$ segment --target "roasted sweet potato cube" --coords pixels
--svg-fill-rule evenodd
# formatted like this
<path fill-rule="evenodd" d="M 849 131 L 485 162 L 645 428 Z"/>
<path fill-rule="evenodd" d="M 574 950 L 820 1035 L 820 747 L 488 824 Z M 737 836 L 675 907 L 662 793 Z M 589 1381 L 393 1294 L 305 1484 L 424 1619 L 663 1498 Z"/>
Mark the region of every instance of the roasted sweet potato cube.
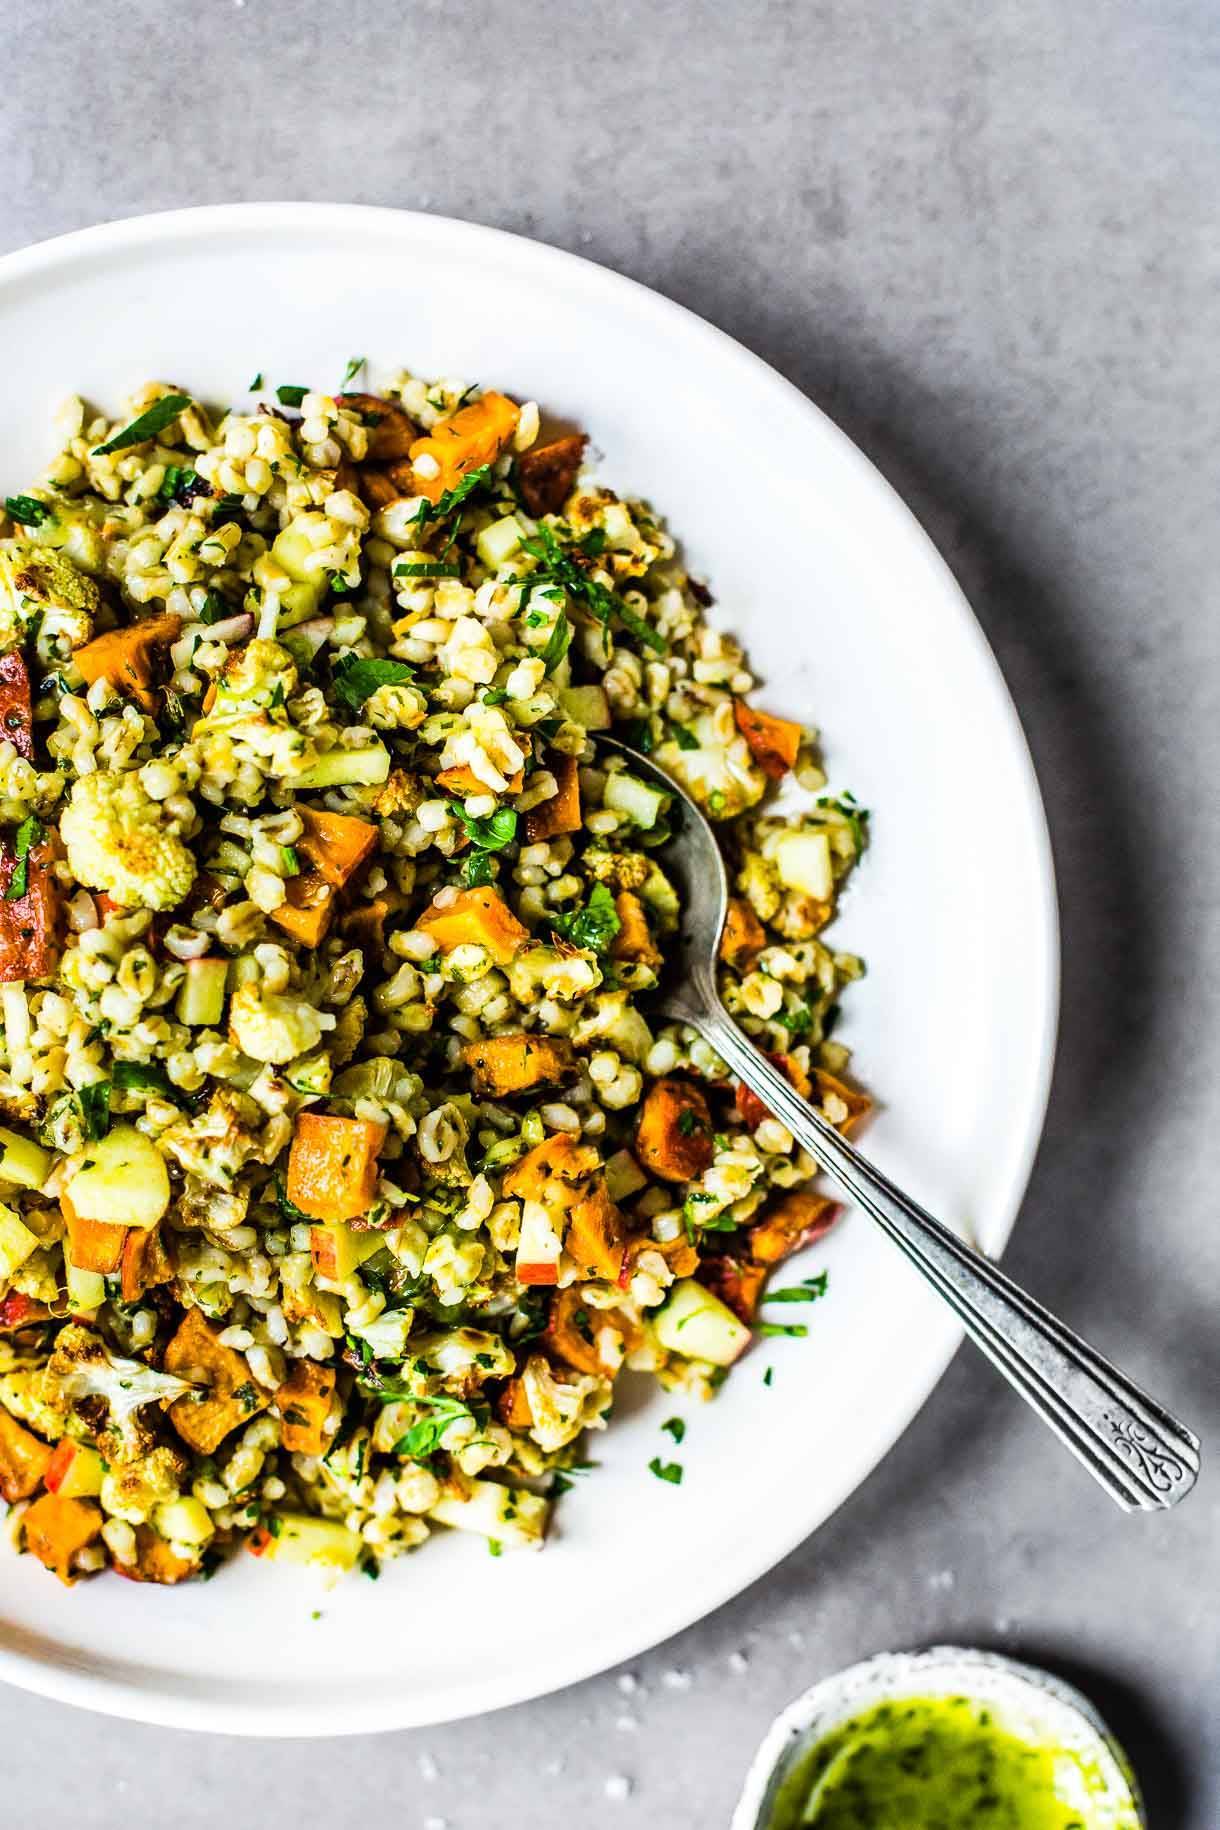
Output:
<path fill-rule="evenodd" d="M 637 1235 L 628 1241 L 624 1266 L 619 1278 L 620 1285 L 625 1288 L 632 1272 L 646 1253 L 656 1253 L 664 1260 L 676 1280 L 693 1276 L 699 1267 L 699 1254 L 691 1242 L 683 1235 L 668 1241 L 658 1241 L 647 1235 Z"/>
<path fill-rule="evenodd" d="M 165 1350 L 164 1369 L 194 1383 L 202 1389 L 175 1400 L 167 1413 L 176 1431 L 189 1446 L 204 1455 L 211 1455 L 234 1429 L 268 1407 L 269 1399 L 263 1388 L 252 1381 L 245 1359 L 236 1350 L 224 1345 L 198 1309 L 190 1308 Z"/>
<path fill-rule="evenodd" d="M 522 1378 L 515 1374 L 505 1382 L 496 1400 L 495 1409 L 500 1422 L 507 1428 L 519 1432 L 527 1431 L 533 1423 L 532 1412 Z"/>
<path fill-rule="evenodd" d="M 635 1152 L 643 1168 L 667 1181 L 684 1182 L 699 1176 L 711 1164 L 714 1152 L 710 1114 L 704 1094 L 688 1080 L 668 1078 L 657 1081 L 649 1090 L 642 1105 L 637 1126 Z"/>
<path fill-rule="evenodd" d="M 297 810 L 304 824 L 304 830 L 296 846 L 332 887 L 341 888 L 347 884 L 371 855 L 379 840 L 380 830 L 376 824 L 356 818 L 298 804 Z"/>
<path fill-rule="evenodd" d="M 26 891 L 17 897 L 9 897 L 13 876 L 20 865 L 12 839 L 0 839 L 0 982 L 18 982 L 46 977 L 54 962 L 60 901 L 51 866 L 52 854 L 49 845 L 36 845 L 25 857 Z"/>
<path fill-rule="evenodd" d="M 338 404 L 356 413 L 368 433 L 367 463 L 379 465 L 408 457 L 412 444 L 419 438 L 419 430 L 399 403 L 369 393 L 342 393 L 336 398 Z"/>
<path fill-rule="evenodd" d="M 743 1083 L 739 1083 L 736 1089 L 736 1106 L 743 1122 L 753 1131 L 765 1118 L 774 1116 L 759 1097 Z M 802 1097 L 807 1099 L 812 1089 L 810 1080 L 795 1058 L 786 1054 L 769 1053 L 768 1058 L 780 1071 Z"/>
<path fill-rule="evenodd" d="M 599 1168 L 600 1158 L 595 1146 L 582 1142 L 563 1132 L 555 1132 L 526 1154 L 504 1175 L 502 1186 L 504 1194 L 512 1197 L 539 1201 L 553 1209 L 568 1210 L 576 1203 L 577 1192 Z"/>
<path fill-rule="evenodd" d="M 413 492 L 422 495 L 435 504 L 470 472 L 494 461 L 515 432 L 520 410 L 503 395 L 491 390 L 438 423 L 429 434 L 414 441 L 410 448 Z M 432 460 L 421 473 L 419 462 L 422 457 Z"/>
<path fill-rule="evenodd" d="M 536 517 L 559 513 L 575 485 L 580 469 L 587 440 L 584 435 L 574 434 L 529 449 L 518 457 L 516 465 L 517 484 L 522 501 L 530 515 Z"/>
<path fill-rule="evenodd" d="M 599 1175 L 573 1205 L 564 1241 L 565 1250 L 584 1275 L 614 1281 L 618 1278 L 624 1262 L 626 1227 L 621 1212 L 609 1196 L 604 1175 Z"/>
<path fill-rule="evenodd" d="M 750 1256 L 763 1267 L 776 1264 L 821 1236 L 833 1225 L 842 1208 L 838 1202 L 803 1189 L 795 1189 L 783 1194 L 748 1231 Z"/>
<path fill-rule="evenodd" d="M 391 914 L 404 905 L 400 894 L 395 891 L 385 891 L 365 902 L 358 903 L 343 915 L 341 926 L 344 938 L 362 947 L 381 947 L 385 940 L 385 924 Z"/>
<path fill-rule="evenodd" d="M 344 1222 L 366 1214 L 374 1201 L 378 1172 L 377 1158 L 386 1138 L 385 1126 L 369 1121 L 307 1111 L 298 1115 L 289 1157 L 286 1192 L 290 1202 L 314 1219 L 326 1222 Z"/>
<path fill-rule="evenodd" d="M 78 1269 L 111 1275 L 120 1269 L 128 1229 L 123 1225 L 81 1218 L 62 1194 L 60 1203 L 65 1223 L 67 1238 L 66 1247 L 68 1260 Z"/>
<path fill-rule="evenodd" d="M 574 757 L 551 752 L 549 766 L 558 784 L 556 794 L 529 811 L 525 817 L 527 841 L 532 844 L 579 831 L 582 824 L 578 763 Z"/>
<path fill-rule="evenodd" d="M 99 1535 L 103 1521 L 102 1509 L 94 1501 L 80 1498 L 64 1498 L 47 1492 L 34 1501 L 24 1515 L 21 1522 L 26 1549 L 37 1558 L 63 1582 L 70 1585 L 74 1579 L 72 1567 L 75 1556 Z"/>
<path fill-rule="evenodd" d="M 115 1572 L 129 1580 L 169 1586 L 190 1578 L 198 1568 L 198 1563 L 184 1559 L 175 1552 L 169 1542 L 146 1523 L 135 1526 L 135 1559 L 129 1563 L 114 1562 Z"/>
<path fill-rule="evenodd" d="M 29 1497 L 44 1480 L 53 1452 L 52 1448 L 15 1420 L 6 1409 L 0 1406 L 0 1497 L 10 1504 Z"/>
<path fill-rule="evenodd" d="M 738 971 L 746 971 L 766 944 L 765 930 L 748 902 L 742 898 L 732 896 L 729 900 L 725 923 L 719 946 L 719 957 Z"/>
<path fill-rule="evenodd" d="M 779 779 L 791 769 L 797 758 L 802 732 L 800 725 L 765 713 L 749 706 L 742 699 L 734 699 L 735 721 L 760 768 L 773 779 Z"/>
<path fill-rule="evenodd" d="M 12 743 L 19 754 L 27 760 L 33 760 L 33 734 L 31 690 L 28 669 L 19 650 L 11 649 L 0 657 L 0 740 Z"/>
<path fill-rule="evenodd" d="M 474 794 L 485 794 L 490 792 L 486 783 L 482 782 L 467 764 L 459 764 L 440 771 L 435 778 L 436 784 L 450 793 L 462 797 Z M 505 778 L 507 782 L 507 792 L 512 794 L 519 793 L 524 785 L 524 769 L 519 769 L 513 776 Z"/>
<path fill-rule="evenodd" d="M 486 947 L 499 966 L 509 964 L 521 944 L 528 938 L 528 932 L 494 888 L 480 886 L 458 891 L 441 906 L 435 901 L 418 919 L 416 927 L 432 934 L 442 952 L 447 953 L 464 943 L 477 943 Z"/>
<path fill-rule="evenodd" d="M 274 1405 L 282 1419 L 281 1442 L 286 1451 L 314 1456 L 322 1455 L 327 1445 L 324 1426 L 329 1413 L 336 1382 L 335 1368 L 311 1361 L 295 1360 L 287 1378 L 275 1392 Z"/>
<path fill-rule="evenodd" d="M 148 1229 L 130 1228 L 123 1244 L 120 1259 L 121 1296 L 125 1302 L 137 1302 L 150 1288 L 170 1282 L 174 1275 L 174 1265 L 161 1234 L 161 1226 L 157 1225 Z"/>
<path fill-rule="evenodd" d="M 652 937 L 643 903 L 635 893 L 629 890 L 620 890 L 614 898 L 615 908 L 621 926 L 611 948 L 611 956 L 615 959 L 643 965 L 656 970 L 660 966 L 662 956 Z"/>
<path fill-rule="evenodd" d="M 157 702 L 153 682 L 153 660 L 157 650 L 165 648 L 177 638 L 182 626 L 182 618 L 167 612 L 101 635 L 73 652 L 72 659 L 88 684 L 105 677 L 118 691 L 128 694 L 147 712 L 155 711 Z"/>
<path fill-rule="evenodd" d="M 767 1265 L 740 1259 L 730 1254 L 717 1254 L 702 1261 L 699 1274 L 700 1281 L 724 1302 L 747 1326 L 753 1322 L 768 1273 Z"/>
<path fill-rule="evenodd" d="M 618 1309 L 593 1308 L 586 1304 L 579 1290 L 570 1286 L 557 1293 L 543 1338 L 543 1343 L 548 1352 L 576 1371 L 597 1376 L 614 1375 L 621 1364 L 622 1348 L 603 1357 L 601 1338 L 604 1330 L 611 1329 L 624 1344 L 639 1331 Z"/>
<path fill-rule="evenodd" d="M 867 1094 L 850 1086 L 824 1069 L 815 1068 L 813 1076 L 817 1100 L 826 1115 L 840 1132 L 849 1136 L 871 1111 L 873 1103 Z"/>
<path fill-rule="evenodd" d="M 494 1097 L 503 1097 L 543 1086 L 558 1086 L 574 1075 L 576 1068 L 571 1045 L 566 1039 L 539 1034 L 519 1033 L 514 1035 L 486 1038 L 464 1044 L 462 1059 L 471 1070 L 474 1093 Z"/>
<path fill-rule="evenodd" d="M 287 881 L 285 902 L 272 913 L 272 919 L 300 944 L 310 947 L 318 947 L 328 931 L 336 908 L 334 889 L 319 869 L 310 869 Z"/>

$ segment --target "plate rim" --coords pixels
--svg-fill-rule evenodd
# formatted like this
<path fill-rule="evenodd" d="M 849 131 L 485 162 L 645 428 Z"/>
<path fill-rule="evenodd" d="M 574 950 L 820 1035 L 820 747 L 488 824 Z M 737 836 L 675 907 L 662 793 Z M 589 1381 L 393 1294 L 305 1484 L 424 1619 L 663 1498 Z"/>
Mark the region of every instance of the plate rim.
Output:
<path fill-rule="evenodd" d="M 899 491 L 827 412 L 756 352 L 685 305 L 612 268 L 530 236 L 455 217 L 377 205 L 285 200 L 212 204 L 111 219 L 0 254 L 0 292 L 95 254 L 144 248 L 188 231 L 202 242 L 256 226 L 271 234 L 365 226 L 372 234 L 421 234 L 551 269 L 561 278 L 617 295 L 638 318 L 662 321 L 748 373 L 750 381 L 816 421 L 836 459 L 938 577 L 945 609 L 974 653 L 990 692 L 990 712 L 1006 733 L 1033 845 L 1037 883 L 1031 886 L 1031 906 L 1039 916 L 1034 953 L 1038 965 L 1040 1022 L 1031 1053 L 1032 1073 L 1022 1128 L 1010 1140 L 997 1260 L 1006 1248 L 1024 1200 L 1043 1132 L 1054 1070 L 1060 1007 L 1061 941 L 1053 851 L 1046 811 L 1024 727 L 992 646 L 948 560 Z M 933 1393 L 964 1337 L 957 1324 L 904 1404 L 895 1407 L 887 1445 L 862 1474 L 851 1468 L 831 1488 L 822 1515 L 811 1525 L 801 1518 L 754 1557 L 734 1565 L 731 1586 L 710 1600 L 703 1594 L 654 1611 L 641 1637 L 639 1622 L 601 1639 L 593 1656 L 573 1656 L 543 1677 L 474 1678 L 440 1710 L 414 1707 L 402 1695 L 367 1702 L 347 1714 L 321 1700 L 312 1712 L 294 1702 L 290 1721 L 271 1704 L 259 1710 L 177 1690 L 168 1693 L 112 1673 L 90 1671 L 77 1655 L 29 1644 L 29 1634 L 0 1647 L 0 1679 L 38 1695 L 119 1718 L 196 1731 L 282 1738 L 348 1735 L 436 1725 L 490 1712 L 567 1688 L 654 1648 L 747 1591 L 824 1524 L 889 1454 Z"/>

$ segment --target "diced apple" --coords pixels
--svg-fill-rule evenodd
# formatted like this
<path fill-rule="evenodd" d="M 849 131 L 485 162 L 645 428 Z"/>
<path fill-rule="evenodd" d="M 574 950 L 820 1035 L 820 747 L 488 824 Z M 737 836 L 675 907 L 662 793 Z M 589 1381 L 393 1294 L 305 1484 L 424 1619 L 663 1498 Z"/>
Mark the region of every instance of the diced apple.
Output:
<path fill-rule="evenodd" d="M 508 515 L 484 528 L 475 539 L 476 551 L 481 562 L 488 570 L 495 571 L 519 550 L 523 531 L 514 515 Z"/>
<path fill-rule="evenodd" d="M 686 1358 L 706 1361 L 719 1366 L 729 1366 L 740 1356 L 751 1340 L 751 1332 L 718 1297 L 693 1278 L 676 1283 L 665 1304 L 653 1317 L 652 1326 L 657 1339 L 669 1351 Z"/>
<path fill-rule="evenodd" d="M 338 1522 L 305 1514 L 282 1512 L 275 1516 L 271 1526 L 258 1528 L 249 1541 L 249 1547 L 253 1553 L 272 1561 L 338 1571 L 350 1570 L 356 1565 L 364 1549 L 363 1541 L 358 1534 Z"/>
<path fill-rule="evenodd" d="M 6 1206 L 0 1205 L 0 1283 L 8 1281 L 40 1245 L 36 1235 L 26 1227 L 15 1212 Z"/>
<path fill-rule="evenodd" d="M 0 1128 L 0 1181 L 31 1189 L 40 1189 L 48 1176 L 52 1162 L 52 1154 L 27 1138 L 5 1128 Z"/>
<path fill-rule="evenodd" d="M 65 1437 L 55 1446 L 44 1479 L 47 1489 L 64 1497 L 95 1497 L 100 1494 L 105 1470 L 104 1458 L 91 1446 Z"/>
<path fill-rule="evenodd" d="M 798 832 L 784 833 L 777 842 L 775 850 L 775 866 L 781 881 L 785 886 L 807 895 L 817 901 L 826 902 L 832 898 L 834 887 L 830 845 L 826 832 Z"/>
<path fill-rule="evenodd" d="M 450 1527 L 479 1534 L 507 1548 L 539 1548 L 543 1541 L 550 1509 L 549 1500 L 523 1489 L 514 1489 L 489 1480 L 474 1479 L 467 1495 L 444 1494 L 430 1510 L 429 1516 Z"/>
<path fill-rule="evenodd" d="M 386 1243 L 378 1231 L 357 1231 L 341 1222 L 311 1227 L 311 1255 L 316 1274 L 336 1283 L 346 1282 L 360 1266 Z"/>
<path fill-rule="evenodd" d="M 515 1275 L 521 1284 L 552 1287 L 558 1283 L 558 1267 L 563 1241 L 554 1228 L 547 1210 L 539 1201 L 526 1200 L 523 1205 L 523 1215 L 515 1263 Z"/>
<path fill-rule="evenodd" d="M 589 730 L 605 730 L 611 728 L 612 718 L 608 699 L 603 687 L 599 685 L 586 686 L 572 686 L 560 688 L 557 694 L 561 707 L 567 718 Z"/>
<path fill-rule="evenodd" d="M 188 961 L 177 1001 L 177 1013 L 180 1021 L 191 1026 L 215 1027 L 222 1022 L 229 962 L 222 958 L 206 957 Z"/>
<path fill-rule="evenodd" d="M 203 1545 L 215 1534 L 215 1527 L 206 1507 L 195 1497 L 188 1495 L 162 1504 L 155 1509 L 154 1524 L 161 1535 L 172 1542 L 194 1547 Z"/>
<path fill-rule="evenodd" d="M 100 1308 L 106 1299 L 105 1277 L 97 1271 L 79 1268 L 65 1257 L 65 1277 L 69 1307 L 74 1314 L 87 1313 Z"/>
<path fill-rule="evenodd" d="M 116 1124 L 103 1138 L 87 1147 L 84 1165 L 70 1179 L 65 1189 L 73 1211 L 83 1219 L 147 1229 L 157 1224 L 170 1204 L 170 1185 L 165 1160 L 155 1143 L 132 1124 Z"/>

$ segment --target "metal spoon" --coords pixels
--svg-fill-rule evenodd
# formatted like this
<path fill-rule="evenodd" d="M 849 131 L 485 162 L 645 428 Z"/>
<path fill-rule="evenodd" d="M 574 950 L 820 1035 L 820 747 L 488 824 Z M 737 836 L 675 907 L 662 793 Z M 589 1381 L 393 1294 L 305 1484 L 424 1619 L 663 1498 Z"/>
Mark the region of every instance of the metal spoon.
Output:
<path fill-rule="evenodd" d="M 959 1316 L 967 1333 L 1124 1511 L 1172 1507 L 1192 1489 L 1199 1471 L 1199 1440 L 1113 1365 L 903 1192 L 810 1106 L 730 1018 L 716 990 L 716 960 L 728 902 L 728 885 L 722 856 L 707 819 L 681 786 L 632 748 L 599 732 L 597 742 L 626 756 L 634 772 L 653 777 L 673 796 L 679 816 L 664 856 L 683 898 L 683 930 L 673 944 L 660 1006 L 665 1016 L 693 1027 L 839 1185 L 882 1227 Z"/>

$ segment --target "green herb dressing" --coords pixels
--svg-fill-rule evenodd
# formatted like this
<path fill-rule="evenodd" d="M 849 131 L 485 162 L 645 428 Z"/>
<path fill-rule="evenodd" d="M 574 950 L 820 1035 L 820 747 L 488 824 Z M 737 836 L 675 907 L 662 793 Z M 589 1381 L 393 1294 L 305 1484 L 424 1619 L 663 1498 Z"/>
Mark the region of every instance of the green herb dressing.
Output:
<path fill-rule="evenodd" d="M 1129 1796 L 1117 1800 L 1101 1769 L 1082 1752 L 1024 1738 L 1000 1726 L 988 1706 L 964 1696 L 929 1696 L 882 1703 L 837 1727 L 796 1764 L 777 1793 L 765 1830 L 1015 1830 L 1140 1830 Z"/>

